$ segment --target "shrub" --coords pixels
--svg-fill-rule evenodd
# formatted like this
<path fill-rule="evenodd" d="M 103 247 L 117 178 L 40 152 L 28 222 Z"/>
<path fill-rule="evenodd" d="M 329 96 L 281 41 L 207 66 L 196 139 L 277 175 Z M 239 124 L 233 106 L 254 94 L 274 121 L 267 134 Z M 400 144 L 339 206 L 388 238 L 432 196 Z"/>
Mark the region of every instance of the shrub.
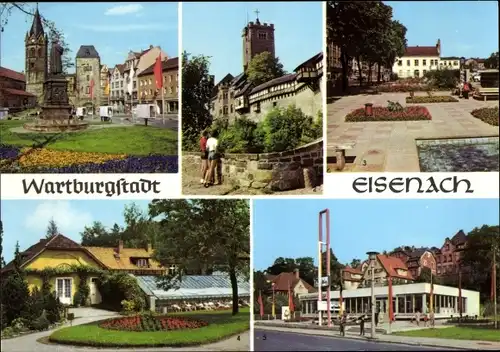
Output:
<path fill-rule="evenodd" d="M 445 69 L 443 70 L 433 70 L 426 72 L 425 76 L 429 81 L 430 85 L 434 87 L 441 88 L 455 88 L 460 78 L 460 74 L 459 70 L 451 70 Z"/>
<path fill-rule="evenodd" d="M 6 278 L 2 277 L 2 291 L 1 300 L 4 310 L 4 314 L 6 321 L 5 325 L 9 325 L 13 320 L 22 316 L 27 309 L 30 296 L 28 286 L 23 276 L 19 272 L 9 273 Z"/>
<path fill-rule="evenodd" d="M 402 105 L 398 102 L 388 101 L 387 109 L 392 112 L 403 111 L 404 109 Z"/>
<path fill-rule="evenodd" d="M 124 313 L 129 314 L 135 311 L 135 304 L 133 301 L 123 300 L 121 302 L 122 309 Z"/>
<path fill-rule="evenodd" d="M 18 333 L 24 331 L 26 331 L 28 328 L 26 320 L 23 318 L 15 318 L 11 323 L 11 328 L 12 328 L 14 333 Z"/>
<path fill-rule="evenodd" d="M 98 287 L 102 297 L 102 301 L 103 305 L 116 311 L 122 310 L 121 301 L 125 300 L 134 302 L 134 309 L 137 311 L 142 311 L 146 306 L 144 294 L 138 285 L 136 279 L 124 273 L 106 273 L 101 275 L 98 281 Z"/>
<path fill-rule="evenodd" d="M 395 83 L 397 84 L 389 83 L 391 84 L 386 84 L 378 86 L 377 91 L 380 93 L 403 93 L 419 91 L 427 91 L 431 89 L 432 89 L 432 87 L 426 84 L 411 84 Z"/>
<path fill-rule="evenodd" d="M 406 121 L 427 120 L 431 120 L 431 116 L 427 108 L 419 106 L 414 106 L 410 107 L 406 107 L 403 111 L 391 111 L 387 108 L 383 107 L 373 107 L 373 116 L 366 116 L 364 108 L 357 109 L 348 114 L 345 118 L 345 122 L 358 122 L 381 121 Z"/>
<path fill-rule="evenodd" d="M 50 321 L 48 320 L 46 311 L 44 310 L 40 316 L 32 322 L 32 328 L 33 330 L 42 331 L 48 329 L 50 325 Z"/>
<path fill-rule="evenodd" d="M 432 96 L 428 95 L 430 96 L 421 96 L 407 97 L 406 99 L 406 103 L 437 103 L 454 102 L 458 102 L 458 100 L 450 96 Z"/>
<path fill-rule="evenodd" d="M 64 309 L 63 305 L 57 298 L 54 292 L 50 292 L 45 298 L 45 303 L 44 307 L 47 314 L 47 317 L 50 323 L 53 324 L 57 322 L 61 321 L 63 315 Z"/>
<path fill-rule="evenodd" d="M 222 152 L 235 153 L 258 153 L 262 151 L 262 146 L 256 135 L 256 131 L 258 126 L 256 122 L 252 121 L 247 118 L 239 118 L 229 127 L 223 130 L 219 130 L 220 134 L 219 139 L 220 148 Z"/>
<path fill-rule="evenodd" d="M 499 126 L 499 107 L 497 106 L 498 107 L 486 108 L 482 108 L 474 110 L 470 113 L 474 116 L 484 122 L 494 126 Z"/>
<path fill-rule="evenodd" d="M 11 337 L 15 335 L 15 332 L 12 327 L 7 327 L 3 329 L 2 329 L 1 333 L 1 337 L 2 339 Z"/>

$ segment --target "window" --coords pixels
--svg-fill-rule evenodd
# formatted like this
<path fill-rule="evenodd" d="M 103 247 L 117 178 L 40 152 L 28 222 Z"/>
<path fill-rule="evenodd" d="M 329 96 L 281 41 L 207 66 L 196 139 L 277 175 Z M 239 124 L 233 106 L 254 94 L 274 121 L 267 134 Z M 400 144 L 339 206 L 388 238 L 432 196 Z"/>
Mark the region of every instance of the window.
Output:
<path fill-rule="evenodd" d="M 40 47 L 38 50 L 38 57 L 42 57 L 42 50 Z"/>
<path fill-rule="evenodd" d="M 87 75 L 86 78 L 87 81 L 90 81 L 90 75 Z"/>
<path fill-rule="evenodd" d="M 138 258 L 136 265 L 139 267 L 148 267 L 148 260 L 143 258 L 139 259 Z"/>
<path fill-rule="evenodd" d="M 33 69 L 34 69 L 35 65 L 34 62 L 30 62 L 30 68 Z"/>
<path fill-rule="evenodd" d="M 230 112 L 233 113 L 234 112 L 234 108 L 232 104 L 230 106 Z"/>
<path fill-rule="evenodd" d="M 273 107 L 277 107 L 277 102 L 273 102 Z"/>
<path fill-rule="evenodd" d="M 223 115 L 227 115 L 228 113 L 228 108 L 229 107 L 225 106 L 223 108 Z"/>
<path fill-rule="evenodd" d="M 267 33 L 265 32 L 259 32 L 258 35 L 258 39 L 263 40 L 267 39 Z"/>
<path fill-rule="evenodd" d="M 427 71 L 428 70 L 423 70 L 423 76 L 425 76 Z"/>
<path fill-rule="evenodd" d="M 228 99 L 228 95 L 226 91 L 224 94 L 223 92 L 223 98 L 224 100 Z"/>
<path fill-rule="evenodd" d="M 123 88 L 123 81 L 120 82 L 120 87 Z"/>
<path fill-rule="evenodd" d="M 417 66 L 419 66 L 419 60 L 417 59 L 414 60 L 414 65 Z"/>
<path fill-rule="evenodd" d="M 30 50 L 30 57 L 35 57 L 35 50 L 36 49 L 32 48 Z"/>
<path fill-rule="evenodd" d="M 407 70 L 407 76 L 405 77 L 411 77 L 411 71 L 409 70 Z"/>
<path fill-rule="evenodd" d="M 86 89 L 86 94 L 90 94 L 90 87 L 87 86 Z"/>
<path fill-rule="evenodd" d="M 398 66 L 402 66 L 402 60 L 398 60 Z"/>
<path fill-rule="evenodd" d="M 453 65 L 456 66 L 458 66 L 458 61 L 453 61 Z"/>
<path fill-rule="evenodd" d="M 135 80 L 133 83 L 133 89 L 137 89 L 137 85 Z"/>
<path fill-rule="evenodd" d="M 411 66 L 410 60 L 407 60 L 407 66 Z"/>
<path fill-rule="evenodd" d="M 401 77 L 403 76 L 403 71 L 401 70 L 398 71 L 398 76 Z"/>
<path fill-rule="evenodd" d="M 423 59 L 422 62 L 423 66 L 426 66 L 427 64 L 426 60 L 427 61 L 428 60 Z"/>

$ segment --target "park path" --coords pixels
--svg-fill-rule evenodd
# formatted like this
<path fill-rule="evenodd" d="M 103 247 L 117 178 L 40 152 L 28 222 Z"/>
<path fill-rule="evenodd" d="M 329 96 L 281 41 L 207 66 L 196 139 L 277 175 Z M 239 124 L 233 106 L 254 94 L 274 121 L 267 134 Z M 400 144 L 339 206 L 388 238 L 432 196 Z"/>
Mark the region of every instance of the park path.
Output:
<path fill-rule="evenodd" d="M 416 337 L 401 336 L 381 334 L 377 334 L 375 341 L 379 342 L 412 345 L 447 348 L 473 350 L 500 350 L 500 342 L 464 340 Z M 254 325 L 257 332 L 259 328 L 266 330 L 289 332 L 300 334 L 311 335 L 335 337 L 339 337 L 339 332 L 332 330 L 324 330 L 301 328 L 290 328 L 263 323 L 259 323 Z M 349 327 L 347 326 L 345 338 L 367 340 L 370 333 L 370 327 L 368 323 L 365 327 L 365 337 L 359 336 L 359 329 L 357 332 L 349 331 Z"/>
<path fill-rule="evenodd" d="M 163 348 L 123 349 L 111 349 L 97 348 L 41 343 L 38 340 L 49 336 L 56 330 L 61 327 L 37 333 L 29 334 L 9 339 L 1 340 L 1 352 L 24 352 L 28 351 L 45 352 L 121 352 L 147 352 L 178 351 L 249 351 L 250 347 L 250 336 L 248 332 L 239 335 L 240 339 L 235 336 L 225 340 L 216 343 L 193 347 L 179 348 L 161 347 Z M 76 315 L 73 325 L 79 325 L 88 323 L 99 320 L 120 316 L 117 313 L 93 308 L 78 308 L 68 310 Z"/>

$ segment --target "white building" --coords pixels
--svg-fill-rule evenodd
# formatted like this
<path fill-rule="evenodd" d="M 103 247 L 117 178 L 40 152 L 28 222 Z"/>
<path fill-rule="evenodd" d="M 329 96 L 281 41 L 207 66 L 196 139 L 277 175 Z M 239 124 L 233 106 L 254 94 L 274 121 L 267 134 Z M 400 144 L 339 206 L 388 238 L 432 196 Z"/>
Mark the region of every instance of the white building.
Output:
<path fill-rule="evenodd" d="M 111 98 L 110 96 L 111 103 L 115 111 L 122 113 L 124 112 L 125 94 L 126 88 L 124 80 L 124 64 L 118 64 L 111 70 L 110 79 L 110 92 Z"/>
<path fill-rule="evenodd" d="M 440 57 L 442 50 L 439 38 L 435 46 L 408 46 L 403 57 L 396 59 L 392 69 L 393 73 L 397 74 L 399 78 L 404 78 L 423 77 L 427 71 L 442 69 L 460 69 L 460 59 L 457 57 Z"/>
<path fill-rule="evenodd" d="M 393 285 L 393 303 L 395 318 L 400 320 L 409 319 L 418 311 L 424 313 L 429 313 L 431 286 L 429 283 L 416 283 L 414 284 Z M 434 310 L 436 318 L 448 318 L 452 315 L 457 316 L 459 313 L 459 288 L 438 285 L 434 285 Z M 371 287 L 349 290 L 343 290 L 343 306 L 349 314 L 357 315 L 365 314 L 369 312 L 371 305 Z M 462 314 L 471 316 L 480 315 L 480 299 L 479 292 L 462 289 Z M 303 294 L 298 296 L 301 303 L 301 316 L 315 318 L 318 313 L 318 293 Z M 388 286 L 378 286 L 374 288 L 374 293 L 377 309 L 381 314 L 382 320 L 388 313 Z M 339 291 L 331 291 L 330 296 L 333 303 L 339 304 Z M 323 300 L 326 300 L 326 292 L 323 292 Z"/>

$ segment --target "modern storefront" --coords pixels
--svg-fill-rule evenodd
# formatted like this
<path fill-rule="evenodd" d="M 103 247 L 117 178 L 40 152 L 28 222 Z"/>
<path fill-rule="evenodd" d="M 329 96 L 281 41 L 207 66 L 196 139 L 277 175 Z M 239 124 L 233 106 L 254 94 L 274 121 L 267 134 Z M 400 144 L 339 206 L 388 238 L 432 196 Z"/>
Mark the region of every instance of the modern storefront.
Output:
<path fill-rule="evenodd" d="M 431 293 L 431 285 L 428 283 L 418 283 L 414 284 L 393 285 L 393 309 L 396 319 L 410 319 L 414 316 L 416 312 L 428 313 L 430 311 Z M 459 288 L 439 285 L 434 285 L 433 304 L 436 318 L 448 318 L 453 315 L 458 315 L 460 311 L 459 296 Z M 371 287 L 343 291 L 343 306 L 347 313 L 353 315 L 360 315 L 369 313 L 371 306 Z M 480 303 L 479 292 L 462 289 L 462 315 L 474 316 L 480 314 Z M 299 298 L 301 305 L 302 316 L 307 317 L 317 317 L 318 313 L 318 293 L 302 294 Z M 388 313 L 389 309 L 388 298 L 388 286 L 380 286 L 374 288 L 374 295 L 376 303 L 376 310 L 383 315 Z M 330 294 L 332 302 L 338 304 L 339 302 L 339 291 L 331 291 Z M 326 292 L 323 292 L 323 300 L 326 300 Z"/>

